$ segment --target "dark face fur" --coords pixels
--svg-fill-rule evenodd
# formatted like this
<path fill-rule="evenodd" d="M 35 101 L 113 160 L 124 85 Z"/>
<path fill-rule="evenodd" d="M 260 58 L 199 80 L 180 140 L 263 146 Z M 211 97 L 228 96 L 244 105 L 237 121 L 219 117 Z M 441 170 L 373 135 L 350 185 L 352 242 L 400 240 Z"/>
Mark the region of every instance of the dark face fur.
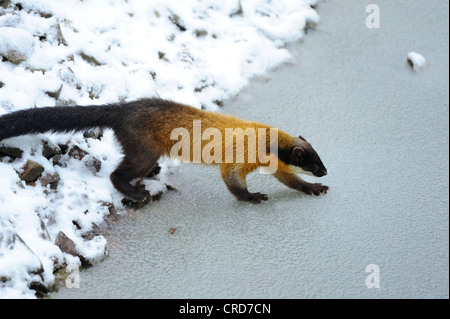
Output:
<path fill-rule="evenodd" d="M 291 155 L 291 163 L 289 164 L 299 167 L 304 171 L 312 174 L 317 177 L 321 177 L 327 174 L 327 170 L 323 164 L 318 154 L 308 142 L 301 136 L 299 138 L 298 145 L 293 148 Z"/>

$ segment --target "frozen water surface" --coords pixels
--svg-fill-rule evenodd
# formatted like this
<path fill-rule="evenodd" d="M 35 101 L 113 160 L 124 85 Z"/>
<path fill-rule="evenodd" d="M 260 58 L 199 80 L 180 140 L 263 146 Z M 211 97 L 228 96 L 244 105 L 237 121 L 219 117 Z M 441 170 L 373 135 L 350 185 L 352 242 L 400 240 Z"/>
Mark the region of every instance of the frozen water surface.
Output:
<path fill-rule="evenodd" d="M 301 43 L 290 48 L 299 61 L 283 67 L 268 75 L 268 81 L 255 81 L 235 99 L 223 105 L 224 112 L 274 125 L 292 134 L 303 134 L 320 154 L 329 172 L 325 179 L 306 178 L 330 185 L 331 193 L 321 197 L 310 197 L 286 188 L 270 176 L 254 174 L 248 179 L 249 190 L 268 193 L 270 200 L 259 205 L 237 202 L 225 188 L 217 168 L 184 164 L 170 179 L 178 191 L 170 192 L 144 210 L 130 214 L 112 226 L 109 238 L 109 257 L 99 265 L 81 272 L 80 289 L 61 289 L 53 298 L 133 297 L 138 298 L 295 298 L 311 297 L 352 298 L 449 297 L 449 220 L 449 128 L 448 1 L 378 1 L 381 17 L 380 29 L 367 29 L 365 25 L 367 0 L 321 2 L 317 10 L 323 22 Z M 427 56 L 428 66 L 421 74 L 413 72 L 404 56 L 413 49 Z M 365 267 L 376 263 L 380 274 L 380 288 L 367 289 Z"/>

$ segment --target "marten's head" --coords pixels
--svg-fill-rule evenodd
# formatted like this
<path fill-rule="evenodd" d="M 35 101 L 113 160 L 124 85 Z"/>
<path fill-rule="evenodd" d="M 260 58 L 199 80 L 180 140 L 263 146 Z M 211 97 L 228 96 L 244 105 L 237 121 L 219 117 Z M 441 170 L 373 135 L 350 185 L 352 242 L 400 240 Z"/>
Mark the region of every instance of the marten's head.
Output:
<path fill-rule="evenodd" d="M 312 175 L 317 177 L 321 177 L 327 175 L 327 170 L 321 160 L 319 156 L 312 146 L 308 143 L 304 137 L 300 136 L 297 138 L 295 138 L 293 145 L 286 149 L 279 149 L 279 158 L 285 163 L 294 167 L 294 171 L 297 173 Z"/>

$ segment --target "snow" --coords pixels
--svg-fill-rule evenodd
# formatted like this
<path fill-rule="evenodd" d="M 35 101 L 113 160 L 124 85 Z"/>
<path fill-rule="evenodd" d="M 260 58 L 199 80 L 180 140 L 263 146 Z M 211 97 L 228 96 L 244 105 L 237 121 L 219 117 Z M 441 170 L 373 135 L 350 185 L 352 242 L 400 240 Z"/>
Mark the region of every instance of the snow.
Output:
<path fill-rule="evenodd" d="M 407 58 L 407 59 L 410 63 L 414 71 L 418 72 L 422 70 L 426 65 L 426 59 L 420 54 L 416 52 L 412 51 L 408 53 Z"/>
<path fill-rule="evenodd" d="M 18 55 L 25 60 L 31 56 L 34 50 L 35 40 L 33 36 L 28 32 L 24 30 L 16 28 L 10 27 L 0 27 L 0 55 L 4 56 L 9 57 L 14 54 Z"/>
<path fill-rule="evenodd" d="M 281 0 L 273 2 L 262 0 L 224 1 L 220 2 L 209 0 L 166 1 L 158 0 L 147 2 L 136 0 L 123 1 L 93 0 L 82 1 L 23 0 L 19 2 L 13 0 L 7 9 L 0 9 L 0 56 L 4 58 L 0 65 L 0 115 L 25 108 L 71 104 L 101 104 L 157 96 L 217 111 L 221 102 L 237 94 L 251 79 L 290 59 L 290 54 L 283 46 L 287 43 L 301 39 L 306 26 L 317 24 L 320 18 L 311 7 L 315 0 Z M 6 145 L 23 149 L 23 156 L 15 160 L 5 155 L 0 162 L 0 173 L 2 184 L 0 191 L 0 298 L 34 298 L 36 293 L 29 287 L 31 283 L 49 286 L 55 281 L 54 270 L 64 265 L 81 265 L 80 258 L 61 251 L 54 241 L 60 231 L 75 243 L 77 254 L 92 263 L 102 259 L 106 253 L 106 239 L 97 233 L 89 237 L 95 226 L 101 224 L 109 213 L 110 202 L 121 214 L 127 211 L 121 202 L 123 197 L 111 184 L 109 176 L 122 158 L 121 150 L 111 131 L 106 130 L 101 140 L 83 138 L 82 133 L 23 136 L 0 141 L 0 145 Z M 45 166 L 44 174 L 59 174 L 60 180 L 56 191 L 37 182 L 35 186 L 25 184 L 18 176 L 28 159 Z M 63 154 L 61 167 L 42 156 L 42 139 L 51 145 L 66 144 L 70 147 L 77 146 L 90 154 L 80 161 Z M 143 181 L 153 195 L 165 190 L 165 176 L 173 164 L 163 160 L 161 173 L 156 179 Z M 101 170 L 95 172 L 86 167 L 86 162 L 94 158 L 101 162 Z M 13 63 L 7 54 L 17 52 L 21 58 Z"/>

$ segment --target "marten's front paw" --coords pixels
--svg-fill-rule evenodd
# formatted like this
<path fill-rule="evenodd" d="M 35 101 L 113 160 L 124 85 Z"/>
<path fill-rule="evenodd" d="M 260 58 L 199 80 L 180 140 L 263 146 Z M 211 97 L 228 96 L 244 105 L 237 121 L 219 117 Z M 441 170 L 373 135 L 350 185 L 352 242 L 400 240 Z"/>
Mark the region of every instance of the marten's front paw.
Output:
<path fill-rule="evenodd" d="M 259 193 L 248 193 L 242 200 L 256 204 L 262 203 L 260 202 L 262 201 L 266 201 L 268 200 L 268 196 L 266 194 L 262 194 L 258 192 Z"/>
<path fill-rule="evenodd" d="M 303 192 L 309 195 L 311 195 L 320 196 L 320 195 L 328 193 L 329 189 L 329 187 L 321 184 L 319 183 L 309 184 L 308 182 L 308 184 L 303 186 L 301 190 Z"/>

